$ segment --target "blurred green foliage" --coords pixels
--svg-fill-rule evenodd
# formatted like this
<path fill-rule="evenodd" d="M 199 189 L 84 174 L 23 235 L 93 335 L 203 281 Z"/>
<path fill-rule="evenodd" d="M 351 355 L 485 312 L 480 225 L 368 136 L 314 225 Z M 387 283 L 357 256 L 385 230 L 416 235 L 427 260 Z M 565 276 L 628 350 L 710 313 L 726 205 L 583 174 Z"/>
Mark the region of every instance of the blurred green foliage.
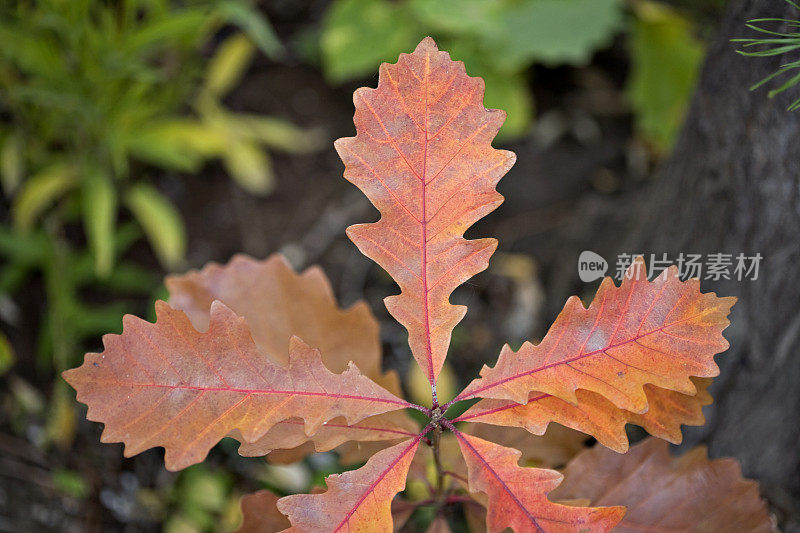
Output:
<path fill-rule="evenodd" d="M 171 489 L 169 499 L 173 507 L 164 525 L 164 531 L 168 533 L 191 533 L 205 531 L 231 531 L 236 522 L 236 516 L 230 517 L 230 509 L 238 510 L 239 495 L 231 495 L 233 480 L 230 473 L 201 464 L 192 466 L 181 472 L 177 484 Z"/>
<path fill-rule="evenodd" d="M 634 4 L 634 16 L 631 26 L 629 43 L 631 60 L 631 66 L 626 89 L 635 115 L 637 128 L 659 151 L 664 152 L 671 148 L 686 113 L 697 78 L 700 64 L 704 54 L 704 46 L 694 35 L 693 23 L 680 13 L 664 5 L 645 0 Z"/>
<path fill-rule="evenodd" d="M 744 43 L 742 47 L 748 50 L 736 50 L 740 55 L 752 57 L 764 57 L 775 56 L 797 51 L 800 47 L 800 31 L 778 31 L 760 26 L 765 23 L 775 26 L 784 25 L 793 30 L 800 30 L 800 20 L 794 20 L 774 18 L 760 18 L 747 21 L 746 27 L 765 35 L 767 37 L 733 39 L 732 42 Z M 781 65 L 779 69 L 750 87 L 751 92 L 776 78 L 781 77 L 785 74 L 791 74 L 780 85 L 768 92 L 768 97 L 772 98 L 788 89 L 800 84 L 800 58 Z M 796 98 L 786 109 L 792 111 L 800 109 L 800 98 Z M 784 0 L 789 4 L 800 10 L 800 5 L 791 0 Z M 759 51 L 748 51 L 752 46 L 761 47 Z"/>
<path fill-rule="evenodd" d="M 15 353 L 8 338 L 0 331 L 0 376 L 4 375 L 13 365 L 16 359 Z"/>
<path fill-rule="evenodd" d="M 120 302 L 120 294 L 153 294 L 159 277 L 120 259 L 137 238 L 145 237 L 165 269 L 180 267 L 187 247 L 183 222 L 173 203 L 148 182 L 148 175 L 157 168 L 195 174 L 208 159 L 221 159 L 234 181 L 256 195 L 269 193 L 275 183 L 268 149 L 303 153 L 320 147 L 320 133 L 303 130 L 283 120 L 259 115 L 231 113 L 221 101 L 235 87 L 258 50 L 273 58 L 280 58 L 284 51 L 267 20 L 247 0 L 129 0 L 112 3 L 100 0 L 14 0 L 0 3 L 0 186 L 11 204 L 10 224 L 0 224 L 0 299 L 7 302 L 18 291 L 30 290 L 30 280 L 39 276 L 46 303 L 38 349 L 40 362 L 59 371 L 75 364 L 83 340 L 118 328 L 127 304 L 102 305 L 105 293 Z M 6 368 L 14 357 L 0 336 L 0 371 Z M 226 36 L 207 60 L 208 51 L 224 28 Z M 119 220 L 134 220 L 120 226 Z"/>
<path fill-rule="evenodd" d="M 441 49 L 448 50 L 453 58 L 463 60 L 469 74 L 482 77 L 486 83 L 486 106 L 507 110 L 508 117 L 500 136 L 506 140 L 524 135 L 531 123 L 534 105 L 529 79 L 531 64 L 585 66 L 599 49 L 610 45 L 613 36 L 623 30 L 628 32 L 632 64 L 628 90 L 638 129 L 659 151 L 669 148 L 683 118 L 702 55 L 702 46 L 694 35 L 695 28 L 690 20 L 669 7 L 644 0 L 630 1 L 631 13 L 625 17 L 625 1 L 615 0 L 334 0 L 324 20 L 319 42 L 323 67 L 328 78 L 335 83 L 372 74 L 381 61 L 394 61 L 399 53 L 411 51 L 420 39 L 428 34 L 434 36 Z"/>
<path fill-rule="evenodd" d="M 520 136 L 526 132 L 533 114 L 533 99 L 528 86 L 526 71 L 534 63 L 553 65 L 585 65 L 597 49 L 608 44 L 623 21 L 622 0 L 352 0 L 336 0 L 331 6 L 323 23 L 320 44 L 324 70 L 330 81 L 337 82 L 373 73 L 381 61 L 394 61 L 400 52 L 410 52 L 425 35 L 434 35 L 441 50 L 448 50 L 453 58 L 464 61 L 470 75 L 483 77 L 486 83 L 486 106 L 505 109 L 509 117 L 500 133 L 507 138 Z"/>
<path fill-rule="evenodd" d="M 59 468 L 52 471 L 52 481 L 55 488 L 64 495 L 79 499 L 85 499 L 89 494 L 90 490 L 86 481 L 80 473 L 67 469 Z"/>

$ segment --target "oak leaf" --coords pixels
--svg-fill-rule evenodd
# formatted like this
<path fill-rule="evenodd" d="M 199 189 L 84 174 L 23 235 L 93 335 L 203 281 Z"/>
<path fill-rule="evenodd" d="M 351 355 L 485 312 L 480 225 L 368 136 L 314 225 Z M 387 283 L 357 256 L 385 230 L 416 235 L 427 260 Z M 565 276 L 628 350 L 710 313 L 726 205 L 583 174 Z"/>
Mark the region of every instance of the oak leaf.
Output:
<path fill-rule="evenodd" d="M 338 532 L 373 531 L 392 531 L 392 519 L 391 502 L 395 495 L 405 488 L 407 474 L 422 435 L 415 437 L 378 452 L 361 468 L 341 474 L 334 474 L 326 478 L 327 491 L 320 494 L 305 494 L 288 496 L 278 500 L 278 509 L 289 517 L 293 527 L 286 531 Z"/>
<path fill-rule="evenodd" d="M 645 413 L 635 413 L 621 409 L 598 394 L 583 390 L 575 391 L 578 400 L 576 406 L 552 395 L 530 392 L 528 404 L 519 404 L 506 400 L 485 399 L 478 402 L 455 420 L 524 428 L 535 435 L 543 435 L 552 421 L 593 436 L 602 444 L 618 452 L 624 453 L 628 448 L 628 440 L 625 427 L 628 423 L 638 425 L 653 435 L 676 444 L 682 441 L 681 425 L 702 425 L 706 421 L 701 408 L 713 402 L 707 389 L 712 380 L 705 378 L 691 378 L 697 389 L 696 395 L 687 395 L 653 386 L 648 384 L 644 386 L 648 407 Z"/>
<path fill-rule="evenodd" d="M 504 111 L 485 109 L 483 105 L 484 82 L 466 75 L 463 62 L 452 61 L 448 53 L 439 51 L 432 39 L 426 37 L 412 54 L 401 54 L 397 64 L 382 64 L 377 89 L 361 88 L 354 93 L 356 136 L 337 140 L 335 146 L 345 165 L 344 177 L 360 188 L 382 214 L 379 222 L 350 226 L 346 233 L 364 254 L 373 259 L 391 275 L 401 288 L 401 294 L 385 298 L 387 309 L 408 330 L 410 347 L 429 382 L 434 385 L 446 355 L 454 326 L 463 318 L 467 307 L 450 304 L 449 297 L 454 288 L 485 268 L 498 243 L 495 239 L 465 240 L 463 236 L 465 230 L 500 204 L 503 199 L 494 186 L 515 162 L 514 153 L 491 148 L 491 142 L 505 119 Z"/>
<path fill-rule="evenodd" d="M 203 334 L 194 328 L 186 315 L 163 302 L 156 302 L 156 323 L 150 323 L 129 315 L 123 319 L 123 334 L 104 336 L 105 351 L 99 354 L 87 354 L 83 366 L 64 372 L 64 378 L 78 391 L 78 399 L 89 406 L 88 419 L 105 423 L 102 442 L 124 442 L 126 457 L 155 446 L 162 446 L 166 449 L 165 462 L 168 469 L 177 470 L 203 460 L 210 448 L 222 438 L 234 432 L 246 442 L 252 442 L 263 436 L 269 429 L 292 413 L 303 417 L 305 434 L 312 435 L 327 421 L 343 415 L 350 425 L 372 415 L 404 408 L 410 405 L 363 376 L 354 364 L 341 374 L 334 374 L 323 365 L 319 352 L 295 337 L 290 343 L 288 367 L 280 366 L 255 346 L 245 320 L 219 302 L 212 303 L 209 328 Z"/>
<path fill-rule="evenodd" d="M 289 339 L 295 335 L 321 351 L 325 366 L 337 373 L 346 370 L 350 361 L 354 362 L 364 374 L 374 379 L 380 375 L 381 353 L 378 322 L 364 301 L 359 301 L 348 309 L 343 309 L 338 306 L 329 281 L 321 269 L 315 265 L 300 273 L 295 272 L 283 256 L 274 254 L 262 261 L 239 254 L 224 265 L 212 263 L 200 270 L 191 271 L 182 275 L 169 275 L 164 281 L 170 295 L 170 306 L 185 311 L 197 329 L 204 331 L 208 326 L 212 301 L 219 300 L 247 321 L 254 341 L 260 350 L 271 355 L 279 363 L 287 363 Z"/>
<path fill-rule="evenodd" d="M 560 484 L 563 477 L 558 471 L 535 468 L 528 468 L 517 466 L 521 452 L 454 430 L 469 470 L 469 486 L 471 492 L 483 492 L 487 497 L 487 529 L 491 532 L 500 532 L 509 527 L 518 532 L 537 531 L 543 532 L 608 531 L 621 519 L 625 511 L 624 507 L 577 507 L 554 503 L 547 498 L 547 494 Z"/>
<path fill-rule="evenodd" d="M 627 271 L 619 288 L 608 277 L 603 280 L 591 305 L 586 309 L 577 297 L 571 297 L 545 337 L 537 346 L 526 342 L 517 353 L 505 346 L 494 368 L 483 367 L 480 378 L 473 381 L 456 399 L 461 400 L 476 397 L 510 400 L 523 405 L 529 401 L 531 391 L 552 395 L 573 404 L 578 403 L 577 388 L 601 395 L 622 409 L 642 414 L 648 408 L 644 385 L 648 384 L 694 396 L 697 391 L 689 376 L 712 377 L 720 373 L 713 356 L 729 347 L 721 332 L 729 324 L 727 316 L 736 299 L 732 297 L 719 298 L 713 293 L 701 293 L 697 279 L 680 281 L 676 267 L 670 267 L 650 283 L 647 279 L 644 261 L 638 257 Z"/>
<path fill-rule="evenodd" d="M 630 449 L 626 455 L 616 454 L 602 447 L 595 447 L 581 453 L 565 469 L 565 481 L 551 496 L 562 498 L 589 498 L 592 505 L 625 505 L 629 510 L 615 530 L 621 532 L 658 531 L 669 532 L 702 532 L 745 531 L 753 533 L 776 531 L 764 502 L 760 497 L 757 483 L 743 478 L 738 463 L 730 458 L 709 460 L 704 447 L 698 447 L 679 457 L 671 457 L 667 443 L 654 438 L 649 438 Z"/>
<path fill-rule="evenodd" d="M 337 304 L 329 279 L 319 267 L 313 266 L 300 273 L 296 272 L 282 255 L 274 254 L 262 261 L 240 254 L 223 265 L 212 263 L 199 270 L 180 275 L 167 276 L 165 284 L 170 294 L 170 306 L 185 311 L 197 329 L 204 330 L 208 327 L 212 300 L 219 300 L 247 321 L 254 341 L 260 349 L 282 363 L 288 362 L 288 348 L 290 337 L 297 336 L 321 351 L 323 364 L 337 374 L 345 370 L 351 360 L 367 376 L 395 395 L 401 395 L 399 380 L 393 371 L 381 373 L 381 350 L 378 322 L 364 301 L 359 301 L 346 310 Z M 283 464 L 298 461 L 316 451 L 329 451 L 334 442 L 341 444 L 350 439 L 374 442 L 389 440 L 386 432 L 373 432 L 364 428 L 377 427 L 404 432 L 395 434 L 403 438 L 416 435 L 420 428 L 404 411 L 393 411 L 374 423 L 365 421 L 359 428 L 350 428 L 341 420 L 332 421 L 316 436 L 308 438 L 298 420 L 281 422 L 256 442 L 244 442 L 238 451 L 245 456 L 269 455 L 269 461 Z"/>

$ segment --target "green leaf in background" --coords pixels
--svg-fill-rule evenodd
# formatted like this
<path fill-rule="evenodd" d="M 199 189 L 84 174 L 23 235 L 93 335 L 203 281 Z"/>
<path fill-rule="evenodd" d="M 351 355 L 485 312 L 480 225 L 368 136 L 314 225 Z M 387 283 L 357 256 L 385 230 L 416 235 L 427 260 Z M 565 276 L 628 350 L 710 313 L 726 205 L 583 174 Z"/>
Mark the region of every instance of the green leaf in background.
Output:
<path fill-rule="evenodd" d="M 437 33 L 441 32 L 453 35 L 470 34 L 484 37 L 500 24 L 502 13 L 509 1 L 484 0 L 410 0 L 409 4 L 415 15 L 427 26 Z"/>
<path fill-rule="evenodd" d="M 747 21 L 746 27 L 760 34 L 755 37 L 731 39 L 731 42 L 741 43 L 741 49 L 737 50 L 738 54 L 749 57 L 768 57 L 796 52 L 800 47 L 800 20 L 795 20 L 775 18 L 758 18 Z M 800 84 L 800 62 L 795 55 L 792 61 L 781 64 L 779 68 L 750 87 L 751 92 L 776 78 L 782 79 L 783 83 L 772 89 L 767 93 L 768 98 L 773 98 L 787 90 Z M 797 98 L 787 106 L 787 111 L 794 111 L 800 109 L 800 98 Z M 789 4 L 800 10 L 800 5 L 792 0 L 784 0 Z"/>
<path fill-rule="evenodd" d="M 216 6 L 217 12 L 228 22 L 237 26 L 246 33 L 263 53 L 273 60 L 282 58 L 284 51 L 283 46 L 264 14 L 245 1 L 222 1 Z"/>
<path fill-rule="evenodd" d="M 172 204 L 151 185 L 140 183 L 130 187 L 125 196 L 125 204 L 132 213 L 142 227 L 160 262 L 168 269 L 175 269 L 181 264 L 185 256 L 186 244 L 185 230 L 180 215 Z"/>
<path fill-rule="evenodd" d="M 131 153 L 141 160 L 169 168 L 187 172 L 197 172 L 202 164 L 207 158 L 221 155 L 226 149 L 227 139 L 219 129 L 194 119 L 172 118 L 153 122 L 135 136 L 129 139 L 128 144 Z"/>
<path fill-rule="evenodd" d="M 0 57 L 12 59 L 24 70 L 30 72 L 47 72 L 51 75 L 64 71 L 65 67 L 62 62 L 57 43 L 51 38 L 44 38 L 42 34 L 34 35 L 26 31 L 20 31 L 14 24 L 4 20 L 0 20 Z"/>
<path fill-rule="evenodd" d="M 464 61 L 468 75 L 484 78 L 485 86 L 484 106 L 488 108 L 503 109 L 508 115 L 497 137 L 500 141 L 523 136 L 532 123 L 534 104 L 525 72 L 507 73 L 497 71 L 475 43 L 460 39 L 452 43 L 443 42 L 442 48 L 449 50 L 453 59 Z"/>
<path fill-rule="evenodd" d="M 94 258 L 94 269 L 97 276 L 101 278 L 107 278 L 111 273 L 114 266 L 115 249 L 114 238 L 117 214 L 117 194 L 111 177 L 96 169 L 88 172 L 83 181 L 82 200 L 82 209 L 83 223 Z"/>
<path fill-rule="evenodd" d="M 12 216 L 16 227 L 23 232 L 30 231 L 38 217 L 77 183 L 77 176 L 74 168 L 64 164 L 55 164 L 36 174 L 24 182 L 19 191 L 12 206 Z"/>
<path fill-rule="evenodd" d="M 0 130 L 0 186 L 12 202 L 11 223 L 0 225 L 0 291 L 7 298 L 23 292 L 32 277 L 42 278 L 45 296 L 38 309 L 42 319 L 36 349 L 38 370 L 62 370 L 85 351 L 87 341 L 104 332 L 118 330 L 123 312 L 131 312 L 132 300 L 151 292 L 159 277 L 155 272 L 125 261 L 122 257 L 133 241 L 146 236 L 163 266 L 179 269 L 186 247 L 185 229 L 173 206 L 151 187 L 141 186 L 149 166 L 195 174 L 208 159 L 224 157 L 230 145 L 243 142 L 250 145 L 233 151 L 240 180 L 259 193 L 271 188 L 272 178 L 267 155 L 256 151 L 273 147 L 301 152 L 320 146 L 310 132 L 304 144 L 303 130 L 249 115 L 246 126 L 234 127 L 224 118 L 232 116 L 219 99 L 239 80 L 256 47 L 274 59 L 280 58 L 284 49 L 258 4 L 251 0 L 127 0 L 119 3 L 85 0 L 0 1 L 0 106 L 3 115 Z M 55 396 L 47 430 L 55 441 L 68 442 L 72 401 Z M 114 188 L 130 191 L 122 198 L 136 219 L 115 227 L 119 200 Z M 242 31 L 226 42 L 212 62 L 207 53 L 220 37 L 231 35 L 231 24 Z M 70 226 L 80 219 L 86 239 L 79 239 Z M 98 304 L 105 297 L 121 298 L 119 305 Z M 182 176 L 189 187 L 194 176 Z M 0 370 L 7 363 L 0 352 Z M 207 79 L 212 90 L 202 88 Z"/>
<path fill-rule="evenodd" d="M 270 156 L 255 143 L 244 139 L 238 139 L 229 145 L 223 159 L 225 167 L 237 184 L 250 193 L 258 195 L 264 195 L 272 191 L 275 183 Z"/>
<path fill-rule="evenodd" d="M 9 196 L 16 190 L 22 180 L 22 175 L 23 171 L 22 164 L 22 144 L 19 135 L 15 134 L 10 134 L 4 141 L 0 150 L 0 182 L 3 192 Z"/>
<path fill-rule="evenodd" d="M 516 2 L 508 2 L 507 6 L 487 30 L 487 45 L 491 50 L 496 68 L 504 70 L 515 70 L 533 61 L 548 65 L 570 64 L 579 65 L 587 63 L 596 50 L 610 43 L 612 37 L 621 28 L 623 1 L 619 0 L 523 0 Z"/>
<path fill-rule="evenodd" d="M 165 531 L 172 533 L 207 531 L 219 531 L 220 519 L 222 513 L 226 511 L 230 500 L 229 495 L 231 491 L 232 479 L 228 473 L 213 469 L 203 464 L 192 466 L 181 472 L 178 482 L 173 491 L 172 497 L 178 506 L 177 512 L 170 518 L 165 526 Z"/>
<path fill-rule="evenodd" d="M 635 4 L 631 44 L 631 69 L 627 90 L 636 118 L 636 128 L 662 152 L 671 148 L 685 115 L 696 80 L 703 55 L 703 45 L 694 35 L 691 22 L 676 11 L 664 5 L 648 1 L 642 1 Z"/>
<path fill-rule="evenodd" d="M 315 129 L 310 130 L 301 128 L 286 120 L 267 116 L 243 114 L 233 114 L 226 117 L 226 121 L 232 130 L 239 132 L 242 136 L 261 143 L 270 148 L 288 153 L 301 154 L 311 153 L 320 149 L 327 141 L 327 137 L 321 130 Z"/>
<path fill-rule="evenodd" d="M 204 89 L 216 97 L 222 97 L 238 82 L 251 62 L 255 51 L 255 47 L 249 38 L 243 34 L 234 34 L 226 39 L 218 48 L 207 68 Z"/>
<path fill-rule="evenodd" d="M 506 75 L 493 71 L 487 71 L 482 74 L 476 74 L 483 77 L 486 85 L 484 104 L 487 108 L 504 109 L 507 114 L 506 119 L 496 138 L 502 141 L 508 138 L 517 138 L 527 133 L 533 119 L 534 107 L 533 97 L 530 91 L 528 82 L 524 73 L 518 73 L 511 75 Z"/>
<path fill-rule="evenodd" d="M 324 62 L 325 73 L 331 81 L 338 82 L 373 72 L 377 64 L 384 61 L 395 61 L 399 52 L 411 52 L 425 34 L 425 30 L 417 22 L 405 4 L 388 0 L 338 0 L 330 8 L 325 17 L 320 44 Z"/>
<path fill-rule="evenodd" d="M 42 263 L 49 250 L 49 242 L 45 233 L 41 231 L 33 232 L 22 234 L 4 225 L 0 225 L 0 255 L 7 259 L 9 263 L 13 262 L 29 266 Z"/>
<path fill-rule="evenodd" d="M 338 82 L 372 73 L 381 61 L 392 60 L 401 52 L 410 52 L 424 35 L 432 35 L 451 56 L 464 61 L 469 75 L 484 77 L 486 84 L 486 106 L 508 110 L 508 119 L 499 133 L 502 141 L 526 134 L 532 120 L 534 104 L 526 72 L 534 62 L 552 65 L 587 63 L 597 49 L 608 44 L 622 26 L 624 0 L 397 0 L 334 0 L 324 20 L 320 41 L 323 64 L 328 78 Z"/>
<path fill-rule="evenodd" d="M 5 375 L 14 364 L 16 359 L 15 353 L 7 337 L 0 331 L 0 376 Z"/>
<path fill-rule="evenodd" d="M 140 26 L 126 38 L 123 49 L 126 54 L 141 54 L 156 50 L 165 44 L 180 42 L 188 44 L 196 43 L 207 34 L 211 25 L 207 9 L 200 7 L 192 8 L 174 9 L 166 17 L 155 17 Z"/>

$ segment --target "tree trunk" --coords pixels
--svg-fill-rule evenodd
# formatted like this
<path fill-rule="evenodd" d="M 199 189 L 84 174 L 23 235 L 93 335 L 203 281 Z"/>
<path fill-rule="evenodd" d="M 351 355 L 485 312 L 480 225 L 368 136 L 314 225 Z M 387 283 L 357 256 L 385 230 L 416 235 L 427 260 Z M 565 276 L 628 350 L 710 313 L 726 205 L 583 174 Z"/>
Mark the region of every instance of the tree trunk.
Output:
<path fill-rule="evenodd" d="M 636 192 L 599 205 L 596 199 L 581 206 L 581 220 L 571 224 L 563 238 L 559 264 L 572 266 L 577 259 L 576 250 L 589 249 L 600 252 L 614 269 L 616 254 L 638 252 L 668 253 L 673 260 L 679 252 L 707 254 L 717 252 L 764 256 L 757 281 L 702 282 L 704 289 L 738 297 L 726 335 L 732 348 L 717 358 L 722 370 L 712 390 L 716 402 L 707 411 L 708 424 L 702 428 L 686 428 L 686 445 L 707 444 L 712 457 L 733 456 L 741 462 L 745 476 L 758 480 L 784 531 L 800 531 L 800 278 L 800 112 L 785 111 L 791 97 L 800 97 L 800 88 L 787 91 L 791 94 L 768 100 L 765 88 L 751 93 L 747 88 L 793 57 L 755 58 L 739 56 L 730 40 L 752 32 L 743 26 L 747 19 L 769 17 L 800 19 L 800 11 L 781 1 L 732 0 L 710 47 L 686 121 L 672 155 L 665 161 L 651 184 Z M 562 301 L 566 286 L 565 276 L 554 272 L 550 286 L 551 302 Z"/>

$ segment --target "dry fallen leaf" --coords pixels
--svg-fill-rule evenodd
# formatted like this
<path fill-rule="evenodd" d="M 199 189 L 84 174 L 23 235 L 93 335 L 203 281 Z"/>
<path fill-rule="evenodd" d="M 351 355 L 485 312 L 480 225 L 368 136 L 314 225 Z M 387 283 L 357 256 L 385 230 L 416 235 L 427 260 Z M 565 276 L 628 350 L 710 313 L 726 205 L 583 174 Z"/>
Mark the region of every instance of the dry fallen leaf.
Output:
<path fill-rule="evenodd" d="M 732 459 L 709 460 L 705 448 L 698 447 L 679 457 L 671 457 L 667 443 L 654 438 L 649 438 L 630 448 L 628 454 L 620 455 L 602 447 L 594 447 L 577 456 L 565 469 L 565 482 L 550 496 L 556 498 L 589 498 L 592 505 L 625 505 L 629 510 L 615 531 L 626 532 L 656 531 L 661 532 L 730 532 L 767 533 L 775 530 L 766 506 L 760 497 L 757 483 L 743 478 L 738 463 Z"/>

